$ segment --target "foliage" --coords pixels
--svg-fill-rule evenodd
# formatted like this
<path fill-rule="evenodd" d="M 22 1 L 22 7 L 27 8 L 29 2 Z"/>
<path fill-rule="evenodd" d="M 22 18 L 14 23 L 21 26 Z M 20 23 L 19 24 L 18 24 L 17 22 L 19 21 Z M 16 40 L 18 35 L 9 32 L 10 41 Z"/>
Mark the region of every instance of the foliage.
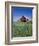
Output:
<path fill-rule="evenodd" d="M 13 25 L 13 32 L 12 37 L 25 37 L 32 36 L 32 23 L 30 22 L 26 23 L 28 22 L 14 22 Z"/>

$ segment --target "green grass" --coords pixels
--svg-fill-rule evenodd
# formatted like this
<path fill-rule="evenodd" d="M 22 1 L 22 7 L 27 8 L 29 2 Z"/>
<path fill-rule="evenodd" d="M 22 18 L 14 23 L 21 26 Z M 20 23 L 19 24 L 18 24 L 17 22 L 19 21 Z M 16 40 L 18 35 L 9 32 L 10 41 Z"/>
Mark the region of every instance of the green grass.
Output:
<path fill-rule="evenodd" d="M 32 23 L 30 21 L 29 23 L 25 22 L 15 22 L 13 23 L 13 27 L 12 34 L 13 32 L 12 37 L 25 37 L 32 36 Z"/>

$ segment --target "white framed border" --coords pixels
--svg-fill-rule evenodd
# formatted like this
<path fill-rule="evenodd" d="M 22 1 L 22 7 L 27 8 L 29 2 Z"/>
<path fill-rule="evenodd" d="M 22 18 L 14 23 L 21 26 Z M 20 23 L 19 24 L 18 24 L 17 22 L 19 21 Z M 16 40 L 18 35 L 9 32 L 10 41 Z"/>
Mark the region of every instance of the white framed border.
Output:
<path fill-rule="evenodd" d="M 5 31 L 5 43 L 8 44 L 17 44 L 30 43 L 34 43 L 38 42 L 38 4 L 36 3 L 30 3 L 18 2 L 13 2 L 7 1 L 9 2 L 5 2 L 5 16 L 6 14 L 5 19 L 6 19 L 5 24 L 6 24 L 5 27 L 6 28 Z M 11 38 L 11 23 L 12 25 L 11 20 L 11 6 L 22 7 L 34 7 L 32 14 L 32 24 L 33 22 L 32 27 L 32 32 L 33 30 L 32 34 L 33 32 L 32 37 L 15 37 Z"/>
<path fill-rule="evenodd" d="M 14 4 L 12 5 L 9 5 L 9 7 L 10 13 L 9 11 L 10 14 L 9 14 L 10 26 L 10 41 L 12 42 L 23 41 L 28 41 L 33 40 L 31 41 L 36 40 L 36 6 L 30 5 L 22 5 L 16 4 L 18 5 Z M 11 39 L 11 8 L 12 6 L 15 7 L 13 6 L 20 7 L 33 7 L 32 18 L 32 30 L 33 34 L 32 37 L 13 37 L 13 39 Z"/>

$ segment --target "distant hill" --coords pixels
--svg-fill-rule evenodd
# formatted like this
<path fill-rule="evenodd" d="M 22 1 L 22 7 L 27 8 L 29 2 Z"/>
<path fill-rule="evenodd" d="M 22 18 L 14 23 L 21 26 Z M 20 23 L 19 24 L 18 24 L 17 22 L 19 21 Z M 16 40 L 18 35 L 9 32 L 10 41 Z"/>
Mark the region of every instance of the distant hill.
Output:
<path fill-rule="evenodd" d="M 32 21 L 27 18 L 28 17 L 23 16 L 17 21 L 20 22 L 30 22 Z"/>

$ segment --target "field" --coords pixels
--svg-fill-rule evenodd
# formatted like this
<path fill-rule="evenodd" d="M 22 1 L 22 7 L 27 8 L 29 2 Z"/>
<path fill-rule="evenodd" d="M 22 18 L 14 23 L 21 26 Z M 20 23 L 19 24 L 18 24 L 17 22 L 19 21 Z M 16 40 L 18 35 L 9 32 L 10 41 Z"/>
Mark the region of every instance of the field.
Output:
<path fill-rule="evenodd" d="M 15 22 L 11 25 L 13 25 L 12 36 L 13 37 L 25 37 L 32 36 L 32 23 L 30 22 L 26 23 L 28 22 Z"/>

